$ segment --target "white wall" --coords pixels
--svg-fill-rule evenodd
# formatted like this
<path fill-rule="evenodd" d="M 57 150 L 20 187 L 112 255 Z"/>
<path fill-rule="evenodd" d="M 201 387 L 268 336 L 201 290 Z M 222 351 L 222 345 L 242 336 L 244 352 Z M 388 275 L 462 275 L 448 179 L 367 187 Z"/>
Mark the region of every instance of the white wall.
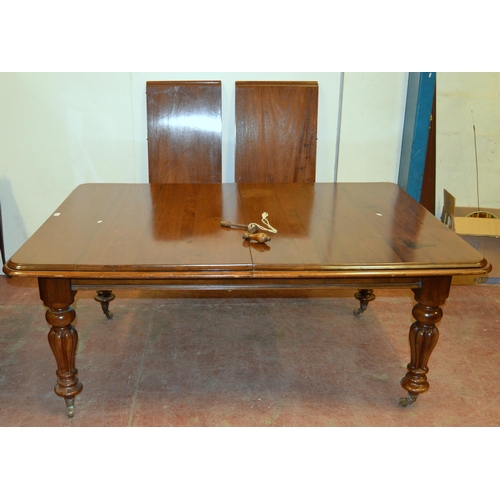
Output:
<path fill-rule="evenodd" d="M 341 73 L 235 73 L 0 73 L 0 199 L 2 207 L 7 259 L 23 244 L 78 184 L 88 182 L 148 182 L 145 85 L 147 80 L 168 80 L 213 79 L 222 81 L 223 127 L 223 182 L 232 182 L 234 178 L 234 81 L 239 80 L 313 80 L 319 83 L 318 143 L 317 148 L 317 182 L 334 181 Z M 338 171 L 338 181 L 397 181 L 408 73 L 345 73 Z"/>
<path fill-rule="evenodd" d="M 339 152 L 338 182 L 376 182 L 385 181 L 397 183 L 398 177 L 408 78 L 408 73 L 346 73 L 344 79 L 341 133 Z"/>
<path fill-rule="evenodd" d="M 443 201 L 443 188 L 455 196 L 457 205 L 471 207 L 474 211 L 478 205 L 477 188 L 479 188 L 479 203 L 482 208 L 500 208 L 500 73 L 437 73 L 436 142 L 436 215 L 441 216 Z M 476 159 L 473 124 L 475 126 L 479 183 L 476 177 Z"/>

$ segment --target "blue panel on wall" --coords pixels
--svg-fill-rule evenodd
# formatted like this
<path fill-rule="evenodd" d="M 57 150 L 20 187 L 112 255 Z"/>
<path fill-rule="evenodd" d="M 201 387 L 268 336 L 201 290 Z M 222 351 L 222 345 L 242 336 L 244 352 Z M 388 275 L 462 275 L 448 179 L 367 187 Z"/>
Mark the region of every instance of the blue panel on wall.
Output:
<path fill-rule="evenodd" d="M 436 73 L 409 73 L 406 105 L 398 183 L 400 187 L 416 200 L 420 202 L 425 165 L 431 116 L 436 78 Z"/>

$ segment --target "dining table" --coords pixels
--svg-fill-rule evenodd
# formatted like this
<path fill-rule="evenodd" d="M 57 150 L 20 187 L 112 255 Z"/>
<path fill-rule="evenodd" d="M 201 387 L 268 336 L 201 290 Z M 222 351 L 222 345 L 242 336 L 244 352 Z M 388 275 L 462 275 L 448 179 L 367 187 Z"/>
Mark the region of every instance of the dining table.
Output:
<path fill-rule="evenodd" d="M 355 315 L 363 316 L 377 289 L 407 288 L 414 292 L 413 325 L 401 325 L 402 331 L 409 331 L 409 362 L 400 384 L 405 392 L 399 400 L 400 406 L 408 406 L 429 389 L 428 363 L 439 336 L 438 327 L 454 276 L 485 275 L 492 267 L 485 258 L 396 184 L 388 182 L 316 183 L 216 183 L 194 184 L 91 183 L 78 185 L 4 265 L 3 270 L 9 276 L 36 277 L 49 329 L 48 341 L 57 365 L 55 393 L 65 400 L 67 416 L 75 415 L 75 398 L 83 390 L 76 364 L 78 333 L 74 326 L 76 313 L 72 305 L 79 290 L 94 290 L 106 316 L 112 318 L 111 303 L 117 291 L 125 289 L 211 293 L 237 290 L 252 297 L 264 297 L 277 290 L 293 296 L 306 290 L 329 292 L 334 289 L 352 289 Z"/>

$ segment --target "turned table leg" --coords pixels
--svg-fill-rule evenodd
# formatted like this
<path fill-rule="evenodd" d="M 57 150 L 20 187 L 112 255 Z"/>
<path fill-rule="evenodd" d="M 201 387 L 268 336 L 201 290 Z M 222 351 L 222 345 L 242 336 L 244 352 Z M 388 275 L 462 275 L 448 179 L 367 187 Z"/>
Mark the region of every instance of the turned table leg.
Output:
<path fill-rule="evenodd" d="M 415 402 L 419 394 L 426 392 L 429 388 L 429 382 L 427 381 L 428 363 L 431 354 L 437 343 L 439 336 L 439 331 L 436 325 L 442 318 L 442 310 L 440 306 L 444 304 L 449 293 L 451 278 L 447 277 L 423 278 L 423 286 L 414 293 L 417 303 L 413 308 L 413 315 L 416 320 L 410 328 L 409 337 L 411 356 L 410 362 L 407 366 L 408 371 L 401 381 L 402 387 L 408 391 L 408 397 L 400 399 L 399 405 L 405 407 Z"/>
<path fill-rule="evenodd" d="M 75 366 L 75 357 L 78 340 L 78 333 L 71 323 L 75 320 L 76 313 L 71 306 L 74 300 L 75 293 L 71 289 L 71 279 L 59 279 L 39 278 L 40 297 L 47 307 L 46 318 L 51 327 L 48 336 L 48 340 L 57 364 L 57 383 L 54 390 L 57 395 L 65 399 L 68 417 L 74 417 L 74 404 L 75 396 L 82 392 L 83 386 L 77 377 L 78 371 Z"/>

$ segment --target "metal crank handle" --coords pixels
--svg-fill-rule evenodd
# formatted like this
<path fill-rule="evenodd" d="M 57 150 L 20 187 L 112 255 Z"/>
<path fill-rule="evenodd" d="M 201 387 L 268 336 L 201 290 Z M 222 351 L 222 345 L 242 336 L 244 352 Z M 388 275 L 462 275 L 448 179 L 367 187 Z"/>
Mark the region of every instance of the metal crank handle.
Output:
<path fill-rule="evenodd" d="M 243 235 L 243 239 L 247 240 L 248 241 L 254 241 L 258 243 L 264 243 L 271 240 L 271 237 L 263 233 L 250 234 L 249 232 L 245 232 Z"/>
<path fill-rule="evenodd" d="M 236 224 L 229 221 L 221 221 L 221 226 L 226 227 L 230 227 L 245 228 L 245 230 L 248 226 L 249 225 L 241 224 Z"/>
<path fill-rule="evenodd" d="M 227 221 L 221 221 L 221 226 L 225 227 L 242 228 L 246 229 L 247 232 L 251 233 L 255 233 L 258 229 L 255 224 L 252 223 L 248 225 L 242 224 L 238 224 Z"/>

